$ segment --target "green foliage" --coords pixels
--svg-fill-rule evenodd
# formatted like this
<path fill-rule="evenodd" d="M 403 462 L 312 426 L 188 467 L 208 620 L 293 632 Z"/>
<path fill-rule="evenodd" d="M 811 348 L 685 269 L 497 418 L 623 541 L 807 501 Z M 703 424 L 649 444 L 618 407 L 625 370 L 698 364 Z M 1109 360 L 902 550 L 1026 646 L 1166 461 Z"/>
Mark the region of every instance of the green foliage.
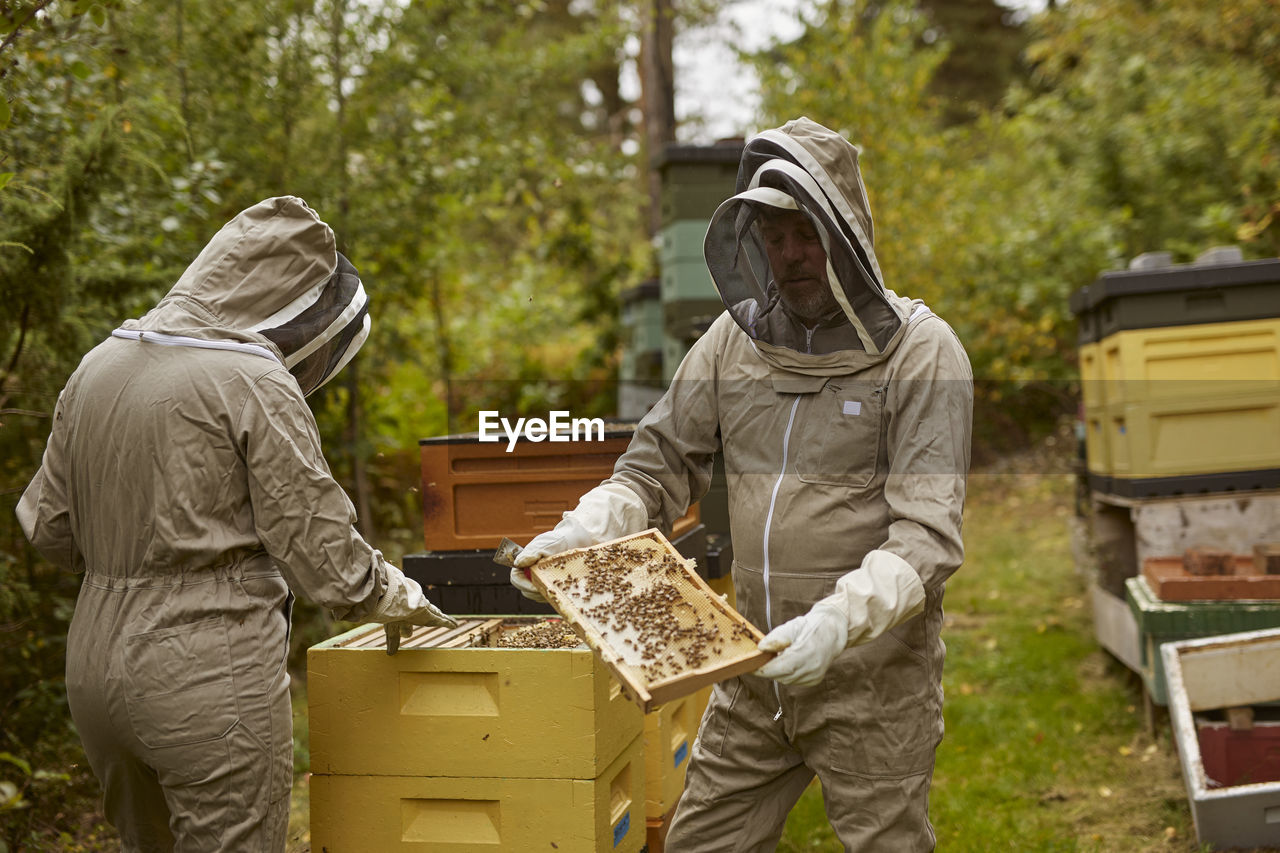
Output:
<path fill-rule="evenodd" d="M 236 212 L 269 195 L 299 194 L 331 224 L 370 291 L 374 332 L 357 361 L 359 401 L 340 380 L 312 399 L 330 461 L 343 482 L 354 483 L 355 458 L 365 465 L 377 544 L 395 559 L 421 544 L 417 438 L 475 428 L 475 409 L 501 407 L 538 414 L 554 405 L 593 415 L 611 407 L 603 382 L 613 374 L 617 290 L 633 284 L 647 258 L 641 227 L 642 198 L 631 158 L 621 152 L 629 127 L 585 98 L 583 81 L 617 81 L 625 23 L 610 4 L 451 2 L 361 4 L 342 0 L 189 0 L 180 4 L 50 3 L 32 17 L 37 2 L 4 6 L 19 16 L 0 36 L 0 102 L 12 117 L 0 138 L 0 437 L 0 750 L 40 768 L 82 764 L 66 712 L 62 677 L 64 640 L 79 580 L 42 563 L 29 549 L 15 523 L 13 507 L 38 464 L 56 395 L 82 354 L 124 319 L 139 316 L 158 301 L 216 230 Z M 53 818 L 67 786 L 8 766 L 0 774 L 30 806 L 0 841 L 22 844 L 20 828 Z M 318 607 L 299 603 L 290 664 L 299 672 L 306 647 L 331 633 L 334 624 Z M 557 386 L 547 376 L 574 377 Z"/>
<path fill-rule="evenodd" d="M 1234 0 L 1209 7 L 1191 0 L 1146 4 L 1120 0 L 1073 0 L 1034 19 L 1027 57 L 1034 70 L 1032 84 L 1011 88 L 999 110 L 954 127 L 934 94 L 948 55 L 923 38 L 931 23 L 912 2 L 829 2 L 796 42 L 773 46 L 758 57 L 767 125 L 805 114 L 840 130 L 863 148 L 863 167 L 876 221 L 876 248 L 889 287 L 925 300 L 957 329 L 979 377 L 979 428 L 984 437 L 1020 435 L 1074 407 L 1075 325 L 1066 305 L 1070 293 L 1136 254 L 1167 249 L 1184 262 L 1216 244 L 1240 243 L 1249 257 L 1274 256 L 1280 249 L 1280 123 L 1276 123 L 1280 13 L 1266 0 Z"/>

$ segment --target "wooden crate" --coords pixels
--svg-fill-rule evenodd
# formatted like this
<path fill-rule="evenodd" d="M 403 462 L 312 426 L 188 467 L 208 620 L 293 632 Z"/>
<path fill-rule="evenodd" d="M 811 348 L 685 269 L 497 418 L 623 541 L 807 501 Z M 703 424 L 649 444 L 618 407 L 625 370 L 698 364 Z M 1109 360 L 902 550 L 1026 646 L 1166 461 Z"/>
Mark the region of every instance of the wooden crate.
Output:
<path fill-rule="evenodd" d="M 531 578 L 550 603 L 613 671 L 626 695 L 647 712 L 666 702 L 694 693 L 706 685 L 757 669 L 773 656 L 756 648 L 763 635 L 715 592 L 657 529 L 544 559 L 532 567 Z"/>
<path fill-rule="evenodd" d="M 1259 571 L 1251 555 L 1233 555 L 1232 573 L 1217 575 L 1200 575 L 1189 572 L 1184 566 L 1182 557 L 1149 557 L 1143 561 L 1143 575 L 1154 594 L 1163 601 L 1252 600 L 1280 599 L 1280 575 L 1267 575 Z"/>
<path fill-rule="evenodd" d="M 403 642 L 396 656 L 387 656 L 384 629 L 379 625 L 365 625 L 308 649 L 308 699 L 312 772 L 334 774 L 594 779 L 644 730 L 644 717 L 626 697 L 606 666 L 585 646 L 568 649 L 492 649 L 494 631 L 535 623 L 546 617 L 464 618 L 456 629 L 421 628 Z"/>
<path fill-rule="evenodd" d="M 1244 707 L 1280 701 L 1280 629 L 1222 635 L 1165 644 L 1160 650 L 1168 680 L 1170 716 L 1198 842 L 1218 848 L 1274 848 L 1280 816 L 1280 781 L 1271 780 L 1231 785 L 1212 780 L 1207 772 L 1195 715 L 1211 709 Z M 1259 740 L 1258 749 L 1267 745 Z"/>
<path fill-rule="evenodd" d="M 540 442 L 518 441 L 510 453 L 506 441 L 480 442 L 478 435 L 458 435 L 420 440 L 421 476 L 425 548 L 430 551 L 494 550 L 505 536 L 522 543 L 555 526 L 565 512 L 574 508 L 581 496 L 612 475 L 615 462 L 630 444 L 635 426 L 609 425 L 602 441 Z M 679 536 L 699 523 L 699 511 L 696 503 L 673 525 L 672 536 Z"/>

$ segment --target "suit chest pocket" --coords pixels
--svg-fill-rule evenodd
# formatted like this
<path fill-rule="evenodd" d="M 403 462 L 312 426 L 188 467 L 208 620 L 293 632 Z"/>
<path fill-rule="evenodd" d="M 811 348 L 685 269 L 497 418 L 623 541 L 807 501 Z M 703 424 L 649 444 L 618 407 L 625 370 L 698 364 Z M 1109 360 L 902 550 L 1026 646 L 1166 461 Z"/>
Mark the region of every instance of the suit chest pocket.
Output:
<path fill-rule="evenodd" d="M 885 391 L 884 387 L 871 382 L 829 383 L 815 395 L 801 433 L 801 446 L 797 449 L 796 470 L 800 480 L 808 483 L 862 488 L 870 485 L 876 474 L 882 438 Z"/>

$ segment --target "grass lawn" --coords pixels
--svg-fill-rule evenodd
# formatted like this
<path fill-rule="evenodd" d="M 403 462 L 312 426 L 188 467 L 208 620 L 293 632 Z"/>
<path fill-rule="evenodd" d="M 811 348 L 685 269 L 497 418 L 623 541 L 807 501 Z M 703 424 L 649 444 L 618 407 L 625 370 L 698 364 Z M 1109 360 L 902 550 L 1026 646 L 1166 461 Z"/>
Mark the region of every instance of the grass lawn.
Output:
<path fill-rule="evenodd" d="M 1073 481 L 1053 455 L 1040 455 L 1015 466 L 972 474 L 965 521 L 966 562 L 948 583 L 946 599 L 945 738 L 938 751 L 930 810 L 940 851 L 1199 851 L 1167 717 L 1161 721 L 1154 739 L 1147 731 L 1138 679 L 1099 648 L 1094 636 L 1086 584 L 1073 565 L 1070 530 L 1074 501 Z M 780 851 L 841 851 L 827 825 L 816 783 L 792 812 Z"/>

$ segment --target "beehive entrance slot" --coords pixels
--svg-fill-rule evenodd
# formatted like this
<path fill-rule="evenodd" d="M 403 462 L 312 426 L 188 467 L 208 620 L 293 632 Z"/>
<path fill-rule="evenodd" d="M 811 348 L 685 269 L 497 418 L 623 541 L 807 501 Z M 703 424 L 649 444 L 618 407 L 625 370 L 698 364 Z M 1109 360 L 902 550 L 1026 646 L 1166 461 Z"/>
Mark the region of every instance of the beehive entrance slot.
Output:
<path fill-rule="evenodd" d="M 501 811 L 499 802 L 487 800 L 439 799 L 403 799 L 401 803 L 402 833 L 401 841 L 413 843 L 459 844 L 497 844 L 501 842 Z"/>

